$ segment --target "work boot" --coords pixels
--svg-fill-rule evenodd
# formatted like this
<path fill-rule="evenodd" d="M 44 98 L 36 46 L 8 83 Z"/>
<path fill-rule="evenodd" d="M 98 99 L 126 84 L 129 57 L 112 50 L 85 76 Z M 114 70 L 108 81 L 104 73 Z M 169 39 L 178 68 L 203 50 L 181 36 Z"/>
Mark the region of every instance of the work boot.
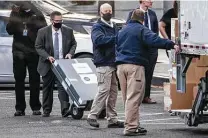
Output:
<path fill-rule="evenodd" d="M 147 104 L 156 104 L 157 102 L 148 97 L 147 97 L 143 99 L 142 103 Z"/>
<path fill-rule="evenodd" d="M 70 116 L 68 115 L 72 115 L 71 114 L 70 110 L 65 110 L 64 112 L 63 110 L 62 117 L 65 117 L 63 118 Z"/>
<path fill-rule="evenodd" d="M 105 119 L 106 115 L 106 109 L 104 108 L 101 112 L 98 117 L 98 119 Z"/>
<path fill-rule="evenodd" d="M 108 128 L 124 128 L 124 122 L 118 121 L 116 123 L 108 124 Z"/>
<path fill-rule="evenodd" d="M 87 118 L 87 121 L 90 126 L 97 128 L 99 128 L 99 124 L 96 119 L 93 119 Z"/>
<path fill-rule="evenodd" d="M 70 105 L 68 102 L 64 101 L 63 102 L 59 95 L 58 96 L 60 101 L 61 107 L 61 111 L 62 117 L 68 117 L 71 113 L 69 109 Z"/>
<path fill-rule="evenodd" d="M 49 117 L 50 116 L 50 112 L 46 111 L 44 111 L 42 117 Z"/>
<path fill-rule="evenodd" d="M 147 131 L 146 129 L 140 127 L 135 131 L 124 131 L 124 135 L 127 136 L 135 136 L 146 135 Z"/>
<path fill-rule="evenodd" d="M 25 116 L 25 112 L 23 111 L 17 110 L 14 114 L 14 116 Z"/>
<path fill-rule="evenodd" d="M 41 112 L 38 110 L 34 110 L 33 113 L 33 115 L 41 115 Z"/>

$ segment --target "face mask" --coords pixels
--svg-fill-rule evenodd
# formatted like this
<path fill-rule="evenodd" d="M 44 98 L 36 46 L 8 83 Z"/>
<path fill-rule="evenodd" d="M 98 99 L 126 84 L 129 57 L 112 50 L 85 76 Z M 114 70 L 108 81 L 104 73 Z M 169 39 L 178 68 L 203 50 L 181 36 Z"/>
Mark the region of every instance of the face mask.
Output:
<path fill-rule="evenodd" d="M 30 12 L 32 10 L 30 9 L 26 10 L 24 11 L 26 12 Z"/>
<path fill-rule="evenodd" d="M 62 27 L 62 23 L 53 23 L 53 26 L 58 29 Z"/>
<path fill-rule="evenodd" d="M 111 17 L 112 19 L 112 14 L 110 13 L 105 13 L 107 14 L 103 14 L 102 18 L 107 21 L 110 21 Z"/>

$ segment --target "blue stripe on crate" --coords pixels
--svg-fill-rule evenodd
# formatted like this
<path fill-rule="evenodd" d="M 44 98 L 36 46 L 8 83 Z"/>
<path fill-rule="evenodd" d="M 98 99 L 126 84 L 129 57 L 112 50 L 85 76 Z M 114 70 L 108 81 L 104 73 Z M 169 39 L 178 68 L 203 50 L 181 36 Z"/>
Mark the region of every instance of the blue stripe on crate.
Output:
<path fill-rule="evenodd" d="M 53 66 L 53 70 L 56 71 L 53 73 L 57 74 L 57 72 L 61 75 L 55 75 L 58 76 L 58 80 L 60 81 L 60 84 L 63 80 L 65 82 L 67 86 L 67 90 L 66 91 L 69 95 L 73 101 L 74 101 L 79 105 L 82 103 L 79 103 L 78 99 L 80 98 L 78 94 L 77 95 L 76 91 L 72 85 L 70 83 L 70 87 L 66 82 L 65 79 L 67 78 L 63 71 L 60 67 L 59 64 L 58 64 L 55 69 Z"/>

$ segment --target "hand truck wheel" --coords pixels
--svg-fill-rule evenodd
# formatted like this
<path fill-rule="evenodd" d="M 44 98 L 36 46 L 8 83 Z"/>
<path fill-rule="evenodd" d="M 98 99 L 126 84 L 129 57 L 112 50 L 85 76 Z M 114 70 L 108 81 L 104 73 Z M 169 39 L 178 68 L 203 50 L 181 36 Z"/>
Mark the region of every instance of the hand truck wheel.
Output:
<path fill-rule="evenodd" d="M 78 108 L 74 105 L 72 105 L 71 110 L 71 112 L 72 118 L 78 120 L 82 118 L 84 113 L 84 111 L 82 109 Z"/>

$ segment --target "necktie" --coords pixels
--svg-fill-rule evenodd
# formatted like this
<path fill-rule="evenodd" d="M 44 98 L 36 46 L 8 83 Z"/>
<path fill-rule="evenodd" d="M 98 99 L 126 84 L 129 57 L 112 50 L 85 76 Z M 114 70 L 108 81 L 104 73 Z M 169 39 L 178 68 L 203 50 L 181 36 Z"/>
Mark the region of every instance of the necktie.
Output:
<path fill-rule="evenodd" d="M 54 46 L 54 57 L 55 59 L 59 59 L 59 42 L 58 33 L 56 31 L 55 35 Z"/>
<path fill-rule="evenodd" d="M 148 29 L 149 27 L 148 18 L 148 14 L 149 13 L 145 12 L 145 16 L 144 19 L 145 17 L 144 24 Z"/>

